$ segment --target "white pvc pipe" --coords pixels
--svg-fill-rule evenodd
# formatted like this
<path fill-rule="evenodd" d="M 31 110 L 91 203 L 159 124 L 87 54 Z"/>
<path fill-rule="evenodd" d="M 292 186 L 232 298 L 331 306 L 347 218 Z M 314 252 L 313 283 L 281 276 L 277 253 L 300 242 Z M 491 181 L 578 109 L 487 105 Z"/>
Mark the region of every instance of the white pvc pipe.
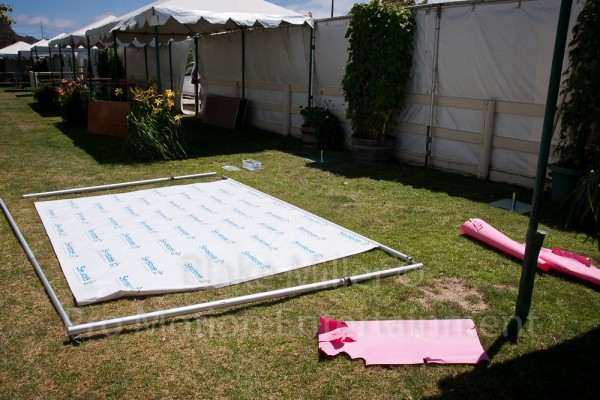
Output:
<path fill-rule="evenodd" d="M 23 198 L 44 197 L 65 194 L 69 194 L 86 192 L 112 189 L 117 188 L 162 182 L 196 178 L 216 175 L 216 172 L 207 172 L 209 173 L 204 173 L 180 176 L 175 176 L 136 181 L 102 185 L 89 187 L 76 188 L 46 192 L 29 194 L 22 195 Z"/>
<path fill-rule="evenodd" d="M 25 252 L 30 262 L 33 266 L 53 305 L 63 322 L 67 331 L 72 325 L 72 324 L 67 314 L 46 277 L 34 256 L 28 244 L 17 225 L 5 204 L 0 197 L 0 205 L 14 233 Z"/>
<path fill-rule="evenodd" d="M 384 277 L 423 268 L 423 264 L 414 264 L 400 267 L 320 282 L 248 295 L 202 303 L 164 310 L 101 321 L 82 324 L 68 327 L 67 332 L 71 337 L 83 333 L 87 333 L 106 329 L 117 328 L 128 325 L 153 321 L 205 311 L 245 304 L 321 290 L 330 289 L 380 277 Z"/>

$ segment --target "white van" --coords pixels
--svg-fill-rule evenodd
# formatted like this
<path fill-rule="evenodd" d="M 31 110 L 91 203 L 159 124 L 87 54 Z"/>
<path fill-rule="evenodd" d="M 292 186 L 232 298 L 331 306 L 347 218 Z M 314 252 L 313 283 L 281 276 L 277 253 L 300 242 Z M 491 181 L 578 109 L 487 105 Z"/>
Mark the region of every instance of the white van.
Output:
<path fill-rule="evenodd" d="M 194 85 L 192 82 L 192 75 L 195 67 L 195 63 L 191 61 L 186 67 L 183 81 L 182 94 L 182 99 L 194 99 Z M 200 94 L 200 85 L 198 85 L 198 90 Z"/>

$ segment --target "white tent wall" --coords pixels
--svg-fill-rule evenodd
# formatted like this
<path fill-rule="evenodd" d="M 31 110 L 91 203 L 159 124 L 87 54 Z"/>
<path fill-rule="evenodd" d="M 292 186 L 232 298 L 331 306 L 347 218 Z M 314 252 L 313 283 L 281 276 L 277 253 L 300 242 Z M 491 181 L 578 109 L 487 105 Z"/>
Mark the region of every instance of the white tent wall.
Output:
<path fill-rule="evenodd" d="M 340 119 L 348 142 L 351 135 L 351 129 L 350 122 L 345 119 L 346 107 L 341 86 L 342 79 L 345 73 L 345 69 L 348 58 L 348 42 L 345 37 L 349 22 L 349 17 L 340 17 L 336 18 L 317 21 L 315 29 L 315 43 L 314 86 L 313 90 L 314 96 L 313 106 L 326 106 Z M 298 129 L 302 123 L 302 119 L 299 115 L 297 124 Z"/>
<path fill-rule="evenodd" d="M 244 80 L 244 94 L 248 102 L 247 122 L 255 126 L 285 134 L 299 134 L 300 121 L 291 121 L 289 116 L 298 115 L 300 106 L 308 105 L 308 82 L 310 58 L 310 41 L 311 29 L 306 26 L 291 26 L 274 29 L 249 29 L 244 32 L 245 53 Z M 199 67 L 203 97 L 210 94 L 239 97 L 242 95 L 242 31 L 200 37 L 198 41 Z M 291 130 L 295 122 L 295 131 Z"/>
<path fill-rule="evenodd" d="M 182 79 L 191 43 L 191 39 L 182 41 L 173 41 L 171 45 L 171 60 L 169 57 L 169 45 L 166 43 L 159 45 L 160 71 L 160 77 L 161 85 L 163 89 L 181 90 Z M 154 46 L 147 45 L 146 50 L 142 47 L 128 46 L 126 49 L 126 79 L 142 83 L 148 80 L 158 82 L 156 63 L 156 51 Z M 125 64 L 125 59 L 123 55 L 123 46 L 119 50 L 120 61 Z M 171 64 L 173 71 L 173 87 L 171 87 Z M 147 64 L 148 76 L 146 76 L 146 56 L 147 58 Z"/>
<path fill-rule="evenodd" d="M 534 179 L 556 29 L 560 0 L 492 2 L 472 5 L 449 5 L 441 8 L 438 63 L 432 133 L 431 166 L 532 187 Z M 425 159 L 425 136 L 430 117 L 432 78 L 435 48 L 436 10 L 432 7 L 419 9 L 416 14 L 417 22 L 412 78 L 409 88 L 408 107 L 401 115 L 396 116 L 395 134 L 397 138 L 396 155 L 399 159 L 417 164 L 423 164 Z M 585 3 L 581 1 L 574 4 L 571 19 L 571 28 Z"/>
<path fill-rule="evenodd" d="M 240 90 L 242 71 L 242 63 L 241 59 L 242 47 L 241 31 L 231 32 L 231 33 L 198 37 L 198 73 L 201 80 L 201 88 L 203 97 L 209 94 L 238 97 L 242 95 Z"/>
<path fill-rule="evenodd" d="M 532 187 L 534 180 L 559 9 L 561 0 L 511 0 L 464 4 L 445 4 L 441 6 L 437 69 L 432 124 L 432 150 L 428 165 L 441 169 Z M 408 91 L 406 110 L 394 116 L 391 133 L 397 138 L 395 156 L 402 161 L 423 166 L 426 155 L 426 134 L 430 119 L 436 31 L 436 5 L 417 7 L 413 64 Z M 341 119 L 348 143 L 351 132 L 350 122 L 345 120 L 345 107 L 341 85 L 348 54 L 348 41 L 344 38 L 350 17 L 316 20 L 315 78 L 314 83 L 315 105 L 328 104 Z M 569 32 L 586 2 L 574 1 Z M 565 53 L 564 70 L 568 61 Z"/>
<path fill-rule="evenodd" d="M 289 134 L 294 122 L 290 120 L 291 111 L 308 104 L 308 92 L 310 56 L 310 43 L 311 29 L 307 27 L 286 27 L 288 28 L 246 31 L 246 48 L 246 88 L 245 93 L 249 103 L 248 122 L 256 126 Z"/>

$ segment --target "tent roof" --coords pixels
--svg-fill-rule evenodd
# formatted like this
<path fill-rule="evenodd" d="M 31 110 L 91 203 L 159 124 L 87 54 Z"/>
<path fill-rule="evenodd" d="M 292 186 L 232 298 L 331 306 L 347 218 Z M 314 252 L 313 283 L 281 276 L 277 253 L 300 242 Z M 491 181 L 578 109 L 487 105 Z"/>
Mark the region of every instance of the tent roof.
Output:
<path fill-rule="evenodd" d="M 49 45 L 52 46 L 58 45 L 63 47 L 70 46 L 74 45 L 75 47 L 83 45 L 87 45 L 87 41 L 86 34 L 87 31 L 101 26 L 106 26 L 106 25 L 116 21 L 118 17 L 111 15 L 108 16 L 68 34 L 62 34 L 54 38 L 49 41 Z M 94 39 L 90 37 L 90 42 L 93 46 L 98 40 L 91 41 Z"/>
<path fill-rule="evenodd" d="M 141 42 L 149 43 L 153 39 L 154 26 L 158 27 L 160 33 L 170 38 L 192 36 L 196 34 L 208 34 L 253 27 L 277 28 L 281 26 L 312 24 L 313 20 L 310 15 L 303 15 L 287 9 L 262 0 L 158 0 L 126 15 L 119 17 L 117 21 L 95 29 L 88 30 L 86 34 L 106 41 L 112 38 L 112 32 L 118 32 L 118 38 L 122 41 L 130 40 L 136 38 Z"/>
<path fill-rule="evenodd" d="M 20 50 L 21 51 L 26 51 L 30 49 L 32 45 L 28 43 L 21 41 L 14 43 L 1 49 L 0 50 L 0 55 L 3 56 L 7 56 L 10 58 L 11 56 L 16 58 Z"/>

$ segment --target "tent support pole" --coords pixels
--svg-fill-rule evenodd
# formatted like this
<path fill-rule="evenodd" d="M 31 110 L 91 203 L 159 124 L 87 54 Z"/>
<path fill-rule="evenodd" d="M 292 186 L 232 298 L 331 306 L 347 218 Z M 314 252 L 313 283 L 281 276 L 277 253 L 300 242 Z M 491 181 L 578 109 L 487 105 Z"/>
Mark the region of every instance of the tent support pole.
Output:
<path fill-rule="evenodd" d="M 313 80 L 314 64 L 315 42 L 315 31 L 313 27 L 310 27 L 310 35 L 309 56 L 309 60 L 308 83 L 308 92 L 307 107 L 311 107 L 313 104 Z"/>
<path fill-rule="evenodd" d="M 127 47 L 128 46 L 124 45 L 124 52 L 123 56 L 124 60 L 123 59 L 124 73 L 124 79 L 127 80 L 127 75 L 128 77 L 127 70 Z M 126 92 L 126 96 L 128 95 Z"/>
<path fill-rule="evenodd" d="M 22 195 L 23 198 L 30 198 L 54 196 L 55 195 L 70 194 L 87 192 L 112 189 L 130 186 L 134 186 L 154 183 L 179 180 L 212 176 L 216 175 L 216 172 L 207 172 L 209 173 L 204 173 L 180 176 L 175 176 L 136 181 L 102 185 L 97 186 L 76 188 L 61 190 L 29 194 Z"/>
<path fill-rule="evenodd" d="M 194 68 L 192 72 L 192 77 L 194 88 L 194 94 L 195 114 L 196 119 L 199 114 L 199 81 L 198 70 L 199 66 L 198 49 L 198 35 L 194 35 L 194 58 L 195 64 Z"/>
<path fill-rule="evenodd" d="M 245 90 L 246 86 L 245 81 L 245 66 L 246 62 L 245 58 L 245 30 L 246 29 L 242 28 L 241 33 L 241 53 L 242 63 L 241 68 L 242 66 L 241 79 L 241 98 L 245 100 Z"/>
<path fill-rule="evenodd" d="M 62 53 L 60 44 L 58 45 L 59 57 L 59 61 L 61 77 L 61 82 L 64 78 L 63 65 Z"/>
<path fill-rule="evenodd" d="M 72 62 L 71 67 L 73 75 L 73 81 L 76 81 L 76 76 L 75 57 L 75 53 L 73 37 L 71 34 L 71 50 Z M 88 59 L 89 57 L 89 46 L 88 48 Z"/>
<path fill-rule="evenodd" d="M 117 85 L 118 77 L 118 65 L 117 40 L 116 31 L 113 31 L 113 47 L 114 51 L 113 56 L 114 56 L 113 63 L 114 68 L 113 75 L 113 83 Z"/>
<path fill-rule="evenodd" d="M 169 40 L 168 44 L 169 64 L 170 87 L 170 88 L 173 92 L 174 91 L 173 78 L 172 56 L 172 44 L 173 40 Z"/>
<path fill-rule="evenodd" d="M 91 46 L 90 42 L 89 37 L 86 36 L 87 41 L 88 59 L 88 72 L 89 90 L 92 90 L 93 68 L 92 65 Z M 75 62 L 73 65 L 74 69 L 75 67 Z"/>
<path fill-rule="evenodd" d="M 49 58 L 49 63 L 51 75 L 52 88 L 53 87 L 55 86 L 54 77 L 54 68 L 52 56 L 51 46 L 48 46 Z"/>
<path fill-rule="evenodd" d="M 144 45 L 144 53 L 145 67 L 146 81 L 148 84 L 149 80 L 149 75 L 148 64 L 147 45 L 148 44 Z"/>
<path fill-rule="evenodd" d="M 516 342 L 521 329 L 527 320 L 531 305 L 534 285 L 536 265 L 546 232 L 538 231 L 540 210 L 544 188 L 545 180 L 554 125 L 554 118 L 558 99 L 564 54 L 565 50 L 572 5 L 572 0 L 562 0 L 560 9 L 547 96 L 542 134 L 539 151 L 532 205 L 526 239 L 526 246 L 521 273 L 519 289 L 515 309 L 515 314 L 509 323 L 507 329 L 508 337 L 511 342 Z"/>
<path fill-rule="evenodd" d="M 153 29 L 154 31 L 155 53 L 156 70 L 157 78 L 156 76 L 157 83 L 157 87 L 158 93 L 162 93 L 161 71 L 160 64 L 160 55 L 159 40 L 159 36 L 158 25 L 155 25 Z"/>
<path fill-rule="evenodd" d="M 66 312 L 49 282 L 40 266 L 27 242 L 2 199 L 0 197 L 0 206 L 15 235 L 26 254 L 45 290 L 53 306 L 60 317 L 67 331 L 72 327 L 72 323 Z M 74 336 L 70 337 L 76 342 L 79 340 Z"/>
<path fill-rule="evenodd" d="M 430 103 L 429 122 L 427 127 L 426 138 L 425 160 L 424 164 L 426 169 L 428 168 L 432 154 L 432 147 L 433 125 L 435 101 L 435 95 L 437 78 L 438 62 L 439 40 L 441 13 L 441 4 L 438 4 L 436 8 L 436 22 L 434 43 L 433 66 L 431 84 L 431 96 Z"/>
<path fill-rule="evenodd" d="M 332 289 L 342 286 L 348 286 L 352 284 L 364 281 L 408 272 L 414 270 L 423 268 L 423 264 L 413 264 L 379 271 L 308 284 L 248 295 L 202 303 L 181 307 L 101 321 L 82 324 L 68 327 L 67 332 L 70 336 L 102 330 L 122 327 L 127 325 L 150 322 L 205 311 L 218 309 L 261 301 L 302 294 L 321 290 Z"/>

